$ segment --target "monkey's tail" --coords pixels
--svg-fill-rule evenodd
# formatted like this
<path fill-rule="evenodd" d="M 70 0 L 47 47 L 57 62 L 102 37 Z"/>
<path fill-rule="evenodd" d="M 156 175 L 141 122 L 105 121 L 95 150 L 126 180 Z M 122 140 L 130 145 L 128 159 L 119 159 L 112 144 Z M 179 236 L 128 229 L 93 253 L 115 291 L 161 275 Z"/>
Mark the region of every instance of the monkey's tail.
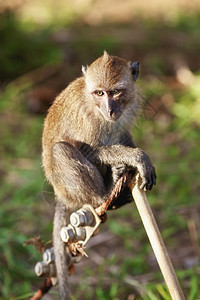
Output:
<path fill-rule="evenodd" d="M 59 287 L 60 299 L 63 300 L 69 300 L 71 299 L 70 295 L 68 279 L 68 261 L 66 253 L 66 247 L 65 243 L 61 240 L 60 233 L 62 227 L 66 226 L 69 221 L 70 211 L 67 207 L 66 207 L 60 204 L 62 203 L 57 203 L 55 210 L 54 222 L 53 237 L 53 244 L 54 250 L 57 275 Z"/>

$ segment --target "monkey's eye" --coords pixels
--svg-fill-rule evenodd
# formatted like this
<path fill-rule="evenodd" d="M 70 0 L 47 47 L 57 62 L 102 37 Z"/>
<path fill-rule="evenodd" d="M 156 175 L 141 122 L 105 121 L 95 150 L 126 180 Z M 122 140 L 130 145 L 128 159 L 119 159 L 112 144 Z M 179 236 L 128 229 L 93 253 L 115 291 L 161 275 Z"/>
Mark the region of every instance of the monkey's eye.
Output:
<path fill-rule="evenodd" d="M 103 96 L 104 94 L 104 92 L 102 91 L 95 91 L 95 94 L 98 96 Z"/>
<path fill-rule="evenodd" d="M 112 90 L 111 89 L 110 94 L 113 95 L 119 94 L 119 90 L 115 89 L 116 90 Z"/>

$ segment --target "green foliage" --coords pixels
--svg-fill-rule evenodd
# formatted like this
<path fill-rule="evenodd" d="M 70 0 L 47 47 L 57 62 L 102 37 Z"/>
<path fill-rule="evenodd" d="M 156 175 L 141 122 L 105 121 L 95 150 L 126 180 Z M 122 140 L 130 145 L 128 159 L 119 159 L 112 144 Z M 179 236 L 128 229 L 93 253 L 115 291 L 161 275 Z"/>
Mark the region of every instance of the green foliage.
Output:
<path fill-rule="evenodd" d="M 178 96 L 179 100 L 174 104 L 173 108 L 173 112 L 177 117 L 178 122 L 177 126 L 185 126 L 185 130 L 187 134 L 189 129 L 188 125 L 192 125 L 197 124 L 199 127 L 200 121 L 199 115 L 200 107 L 200 75 L 198 75 L 194 76 L 190 74 L 191 77 L 188 79 L 189 83 L 184 93 L 182 91 Z"/>
<path fill-rule="evenodd" d="M 29 26 L 29 23 L 23 23 L 18 20 L 13 13 L 7 13 L 0 15 L 0 38 L 2 47 L 0 47 L 0 60 L 1 70 L 0 81 L 3 82 L 14 78 L 47 63 L 54 63 L 60 61 L 60 53 L 57 46 L 51 42 L 49 37 L 51 32 L 50 28 L 43 29 L 39 30 L 34 30 L 33 26 Z"/>
<path fill-rule="evenodd" d="M 0 288 L 1 292 L 0 299 L 4 300 L 25 299 L 31 296 L 41 282 L 35 275 L 33 270 L 35 263 L 41 259 L 41 255 L 31 246 L 23 247 L 24 240 L 39 234 L 46 241 L 51 239 L 52 227 L 53 200 L 44 197 L 43 202 L 42 191 L 46 188 L 41 163 L 41 136 L 44 116 L 30 114 L 27 110 L 26 101 L 27 91 L 31 90 L 35 83 L 23 74 L 45 64 L 58 62 L 62 56 L 58 46 L 51 41 L 51 35 L 54 30 L 72 22 L 78 17 L 70 11 L 67 19 L 62 18 L 45 28 L 28 21 L 18 19 L 13 13 L 2 15 L 0 21 L 0 39 L 4 47 L 0 47 L 1 81 L 5 83 L 0 96 L 0 118 L 1 122 L 0 143 L 1 162 L 0 167 L 1 184 L 0 195 L 1 208 L 0 213 Z M 145 40 L 139 40 L 139 45 L 134 45 L 139 54 L 143 55 L 148 75 L 144 74 L 141 83 L 146 102 L 146 108 L 134 131 L 137 145 L 147 151 L 156 167 L 158 178 L 157 187 L 148 196 L 167 247 L 175 258 L 179 252 L 183 255 L 186 244 L 191 247 L 190 252 L 195 253 L 188 230 L 188 221 L 193 220 L 199 227 L 199 222 L 195 216 L 199 208 L 199 182 L 200 172 L 198 164 L 200 153 L 199 129 L 200 93 L 200 78 L 197 66 L 194 73 L 188 73 L 188 81 L 177 87 L 177 79 L 171 68 L 168 60 L 163 58 L 163 47 L 159 50 L 162 34 L 172 32 L 188 34 L 189 42 L 182 51 L 188 51 L 185 56 L 192 53 L 199 54 L 200 47 L 199 38 L 199 13 L 189 16 L 181 14 L 168 23 L 158 27 L 157 21 L 146 21 L 144 36 Z M 111 241 L 95 250 L 102 260 L 90 266 L 90 259 L 84 260 L 82 268 L 78 266 L 74 276 L 78 278 L 79 285 L 71 282 L 74 299 L 119 299 L 168 300 L 170 297 L 157 266 L 149 243 L 134 204 L 130 204 L 117 211 L 108 213 L 108 220 L 101 230 L 109 230 L 117 240 L 115 243 Z M 86 35 L 90 28 L 80 28 L 80 23 L 74 28 L 74 32 L 78 31 L 78 37 L 67 44 L 67 48 L 72 48 L 78 61 L 89 61 L 101 54 L 104 49 L 116 53 L 118 49 L 129 56 L 133 45 L 128 45 L 114 35 L 112 37 L 103 29 L 95 28 L 92 37 Z M 197 300 L 200 294 L 199 281 L 200 266 L 187 266 L 187 256 L 180 261 L 174 261 L 181 284 L 189 300 Z M 58 300 L 58 293 L 52 289 L 53 298 Z M 167 58 L 171 45 L 167 45 L 165 54 Z M 175 86 L 169 84 L 169 75 Z M 138 296 L 138 290 L 143 294 L 142 298 Z M 123 30 L 127 27 L 124 23 Z"/>
<path fill-rule="evenodd" d="M 196 11 L 196 13 L 190 14 L 187 15 L 187 18 L 185 14 L 180 14 L 175 18 L 174 19 L 171 24 L 172 28 L 177 30 L 181 30 L 188 33 L 189 34 L 194 36 L 194 38 L 199 38 L 200 34 L 198 29 L 199 23 L 200 14 L 199 11 Z"/>
<path fill-rule="evenodd" d="M 0 167 L 1 179 L 0 200 L 1 198 L 0 223 L 1 230 L 0 239 L 0 264 L 1 268 L 0 277 L 0 288 L 3 299 L 13 299 L 17 296 L 32 292 L 32 285 L 36 280 L 33 270 L 35 263 L 41 258 L 37 251 L 31 246 L 23 247 L 24 241 L 35 235 L 40 234 L 40 226 L 44 227 L 42 218 L 38 218 L 38 209 L 40 209 L 42 184 L 44 179 L 40 161 L 40 140 L 42 129 L 43 117 L 28 115 L 22 102 L 20 93 L 23 89 L 23 86 L 19 86 L 9 85 L 1 96 L 1 121 L 6 121 L 7 126 L 4 126 L 0 133 L 1 144 L 0 147 L 2 163 Z"/>

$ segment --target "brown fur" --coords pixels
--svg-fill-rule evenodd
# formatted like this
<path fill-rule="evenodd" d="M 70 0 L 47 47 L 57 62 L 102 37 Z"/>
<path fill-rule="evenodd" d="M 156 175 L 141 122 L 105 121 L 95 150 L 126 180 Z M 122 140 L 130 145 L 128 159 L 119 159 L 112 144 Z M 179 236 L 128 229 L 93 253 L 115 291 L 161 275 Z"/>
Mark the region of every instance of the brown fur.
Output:
<path fill-rule="evenodd" d="M 54 225 L 54 245 L 57 253 L 55 253 L 58 277 L 60 288 L 61 299 L 66 299 L 68 291 L 64 287 L 67 280 L 63 274 L 67 274 L 64 257 L 64 247 L 59 235 L 59 230 L 69 222 L 68 217 L 60 219 L 60 207 L 67 211 L 67 215 L 84 204 L 89 203 L 96 207 L 107 199 L 116 181 L 127 168 L 134 170 L 137 168 L 140 173 L 143 182 L 140 188 L 151 189 L 156 179 L 155 171 L 147 155 L 141 150 L 136 148 L 129 132 L 132 125 L 138 113 L 140 105 L 140 98 L 138 90 L 133 77 L 130 64 L 124 59 L 109 55 L 105 52 L 103 56 L 99 58 L 86 69 L 83 69 L 84 75 L 71 83 L 55 100 L 49 111 L 44 123 L 44 128 L 42 141 L 43 147 L 42 159 L 46 177 L 53 186 L 59 209 L 56 210 Z M 120 206 L 130 201 L 127 190 L 120 198 L 116 206 Z M 104 91 L 102 96 L 97 95 L 97 90 Z M 113 95 L 112 90 L 118 91 Z"/>

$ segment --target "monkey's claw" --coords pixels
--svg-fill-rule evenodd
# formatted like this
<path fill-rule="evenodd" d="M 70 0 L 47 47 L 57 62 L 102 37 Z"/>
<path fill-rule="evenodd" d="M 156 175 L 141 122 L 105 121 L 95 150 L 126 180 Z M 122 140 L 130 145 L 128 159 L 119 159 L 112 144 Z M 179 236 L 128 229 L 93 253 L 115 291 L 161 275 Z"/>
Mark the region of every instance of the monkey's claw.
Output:
<path fill-rule="evenodd" d="M 139 172 L 140 176 L 142 180 L 142 182 L 140 186 L 140 189 L 143 189 L 144 191 L 151 190 L 154 184 L 155 186 L 156 184 L 156 178 L 157 178 L 156 174 L 155 169 L 152 165 L 148 157 L 145 154 L 145 157 L 143 157 L 142 163 L 137 166 L 137 168 Z"/>

